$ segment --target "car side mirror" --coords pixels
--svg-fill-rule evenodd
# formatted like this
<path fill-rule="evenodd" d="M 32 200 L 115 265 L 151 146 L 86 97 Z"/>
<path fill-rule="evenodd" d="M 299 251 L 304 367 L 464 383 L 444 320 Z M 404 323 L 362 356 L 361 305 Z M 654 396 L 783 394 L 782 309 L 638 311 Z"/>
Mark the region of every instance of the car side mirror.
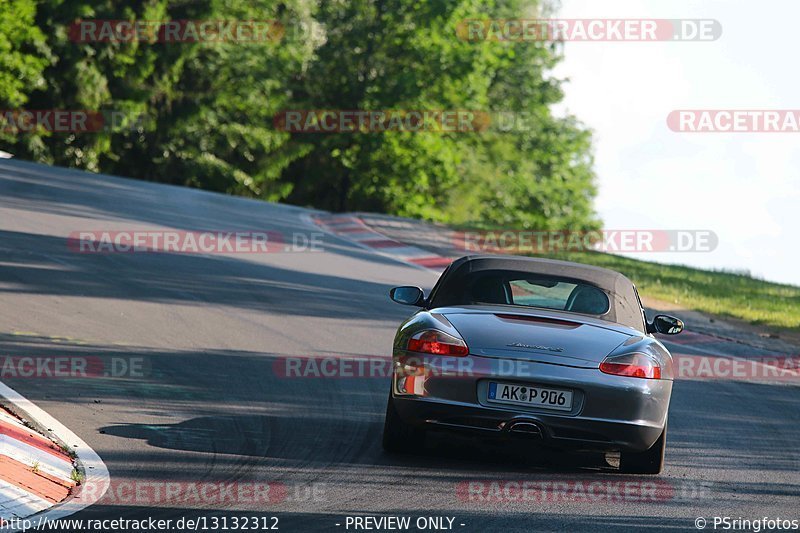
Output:
<path fill-rule="evenodd" d="M 400 304 L 420 307 L 424 305 L 425 301 L 424 292 L 419 287 L 411 286 L 403 286 L 392 288 L 389 293 L 390 298 L 395 302 Z"/>
<path fill-rule="evenodd" d="M 681 333 L 684 328 L 684 322 L 677 318 L 666 315 L 656 315 L 654 318 L 652 323 L 648 324 L 648 333 L 659 333 L 667 335 L 673 335 Z"/>

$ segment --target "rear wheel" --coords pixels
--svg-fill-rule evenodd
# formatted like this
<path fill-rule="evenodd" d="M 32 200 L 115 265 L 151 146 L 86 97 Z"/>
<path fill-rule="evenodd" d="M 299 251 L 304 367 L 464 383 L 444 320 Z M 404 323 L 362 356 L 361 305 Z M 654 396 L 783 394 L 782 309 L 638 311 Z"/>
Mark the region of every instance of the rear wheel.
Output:
<path fill-rule="evenodd" d="M 643 452 L 622 452 L 620 455 L 620 472 L 634 474 L 658 474 L 662 471 L 664 463 L 667 428 L 666 424 L 660 436 L 650 449 Z"/>
<path fill-rule="evenodd" d="M 410 425 L 403 421 L 398 414 L 394 404 L 394 400 L 390 392 L 388 400 L 384 427 L 382 444 L 385 451 L 392 453 L 411 452 L 420 450 L 424 447 L 425 439 L 425 430 Z"/>

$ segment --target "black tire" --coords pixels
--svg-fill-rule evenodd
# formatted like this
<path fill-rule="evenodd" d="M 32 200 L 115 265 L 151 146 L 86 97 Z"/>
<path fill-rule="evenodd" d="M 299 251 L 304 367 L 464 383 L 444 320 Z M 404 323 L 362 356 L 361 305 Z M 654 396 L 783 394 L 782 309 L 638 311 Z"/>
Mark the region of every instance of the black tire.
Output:
<path fill-rule="evenodd" d="M 660 436 L 651 448 L 643 452 L 621 452 L 619 471 L 622 473 L 655 475 L 661 473 L 664 463 L 667 429 L 666 425 Z"/>
<path fill-rule="evenodd" d="M 388 400 L 383 433 L 382 446 L 385 451 L 391 453 L 410 453 L 421 450 L 424 446 L 425 442 L 425 430 L 410 425 L 404 422 L 400 417 L 395 407 L 391 393 Z"/>

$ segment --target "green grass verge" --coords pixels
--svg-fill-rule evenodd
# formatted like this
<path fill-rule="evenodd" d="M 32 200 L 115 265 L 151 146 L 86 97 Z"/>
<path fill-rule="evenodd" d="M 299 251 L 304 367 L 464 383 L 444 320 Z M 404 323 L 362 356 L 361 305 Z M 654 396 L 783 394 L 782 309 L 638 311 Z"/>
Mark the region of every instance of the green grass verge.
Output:
<path fill-rule="evenodd" d="M 683 266 L 658 264 L 600 252 L 566 252 L 549 255 L 550 257 L 600 266 L 621 272 L 635 283 L 641 295 L 677 304 L 685 308 L 720 316 L 737 318 L 754 324 L 782 328 L 800 328 L 800 287 L 769 282 L 738 274 L 705 270 Z"/>

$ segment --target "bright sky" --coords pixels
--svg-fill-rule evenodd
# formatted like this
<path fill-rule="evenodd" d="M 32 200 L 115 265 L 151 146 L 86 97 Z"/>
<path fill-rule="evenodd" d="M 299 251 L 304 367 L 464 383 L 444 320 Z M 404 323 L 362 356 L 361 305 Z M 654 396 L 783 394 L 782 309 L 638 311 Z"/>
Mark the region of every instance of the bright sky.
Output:
<path fill-rule="evenodd" d="M 596 205 L 607 229 L 709 229 L 717 233 L 720 243 L 716 251 L 703 253 L 639 253 L 638 258 L 712 268 L 745 269 L 765 279 L 800 285 L 800 133 L 680 133 L 669 130 L 665 119 L 674 109 L 800 109 L 800 73 L 795 56 L 800 47 L 800 2 L 771 0 L 757 2 L 712 0 L 563 0 L 559 18 L 616 18 L 715 19 L 722 24 L 722 37 L 712 42 L 566 42 L 565 59 L 554 75 L 571 79 L 565 86 L 565 107 L 594 131 L 596 166 L 600 190 Z"/>

